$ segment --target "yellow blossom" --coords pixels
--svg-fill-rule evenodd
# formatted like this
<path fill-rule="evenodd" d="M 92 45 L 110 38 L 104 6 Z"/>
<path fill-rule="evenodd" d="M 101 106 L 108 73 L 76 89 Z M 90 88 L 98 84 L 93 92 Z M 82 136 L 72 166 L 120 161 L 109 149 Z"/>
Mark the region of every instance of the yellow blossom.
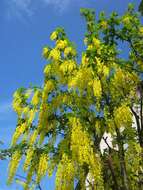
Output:
<path fill-rule="evenodd" d="M 82 58 L 81 62 L 83 66 L 87 66 L 88 64 L 89 59 L 86 55 L 85 52 L 82 56 Z"/>
<path fill-rule="evenodd" d="M 38 130 L 34 130 L 34 131 L 29 140 L 29 145 L 32 146 L 35 142 L 37 138 L 38 134 Z"/>
<path fill-rule="evenodd" d="M 60 51 L 57 49 L 53 49 L 50 51 L 49 58 L 54 60 L 55 61 L 61 60 L 59 59 L 61 58 Z"/>
<path fill-rule="evenodd" d="M 108 25 L 107 21 L 102 21 L 100 24 L 103 29 L 107 29 Z"/>
<path fill-rule="evenodd" d="M 51 92 L 54 88 L 54 83 L 50 80 L 49 80 L 45 83 L 43 91 L 42 96 L 43 101 L 46 101 L 48 97 L 49 96 L 47 96 L 49 92 Z"/>
<path fill-rule="evenodd" d="M 33 96 L 31 102 L 32 105 L 37 106 L 39 104 L 40 96 L 40 91 L 38 90 L 37 89 Z"/>
<path fill-rule="evenodd" d="M 35 109 L 31 109 L 29 112 L 28 124 L 31 124 L 33 121 L 35 117 L 36 111 Z"/>
<path fill-rule="evenodd" d="M 77 160 L 77 158 L 80 164 L 86 163 L 89 164 L 91 160 L 90 160 L 92 153 L 93 155 L 92 142 L 89 137 L 86 131 L 84 131 L 80 122 L 79 119 L 75 118 L 73 118 L 70 120 L 72 127 L 71 144 L 71 148 L 73 156 L 73 159 Z M 80 139 L 79 140 L 79 135 L 80 137 Z M 81 139 L 82 139 L 82 141 L 80 140 Z"/>
<path fill-rule="evenodd" d="M 13 135 L 11 145 L 12 146 L 16 145 L 16 143 L 20 136 L 25 132 L 27 126 L 25 121 L 24 123 L 20 124 L 22 125 L 17 126 L 17 127 Z"/>
<path fill-rule="evenodd" d="M 15 174 L 19 164 L 19 162 L 21 158 L 21 152 L 18 150 L 17 150 L 13 153 L 9 166 L 9 173 L 8 171 L 9 174 L 8 179 L 8 183 L 11 183 Z"/>
<path fill-rule="evenodd" d="M 66 73 L 71 73 L 76 67 L 76 62 L 72 60 L 68 60 L 64 61 L 60 66 L 60 70 L 65 74 Z"/>
<path fill-rule="evenodd" d="M 44 177 L 46 175 L 48 167 L 48 157 L 46 153 L 42 153 L 40 156 L 39 160 L 37 173 L 36 182 L 38 182 L 39 183 L 42 177 Z"/>
<path fill-rule="evenodd" d="M 109 76 L 109 71 L 110 73 L 109 66 L 108 68 L 105 64 L 103 67 L 103 73 L 105 77 Z"/>
<path fill-rule="evenodd" d="M 23 110 L 21 105 L 22 101 L 20 98 L 16 100 L 14 98 L 13 103 L 13 108 L 16 113 L 20 116 L 22 114 L 22 110 Z"/>
<path fill-rule="evenodd" d="M 22 115 L 23 113 L 26 117 L 27 116 L 30 110 L 29 106 L 27 106 L 23 108 L 23 110 Z"/>
<path fill-rule="evenodd" d="M 75 167 L 72 161 L 73 160 L 70 160 L 66 154 L 63 154 L 62 159 L 59 164 L 57 169 L 56 178 L 56 190 L 65 190 L 74 189 L 74 179 Z"/>
<path fill-rule="evenodd" d="M 130 16 L 126 15 L 122 20 L 123 23 L 125 24 L 129 24 L 130 22 L 130 18 L 131 20 Z"/>
<path fill-rule="evenodd" d="M 122 105 L 114 110 L 114 119 L 117 126 L 118 127 L 122 127 L 131 126 L 132 122 L 132 115 L 130 109 L 126 104 L 122 104 Z"/>
<path fill-rule="evenodd" d="M 93 38 L 93 44 L 97 50 L 99 48 L 101 43 L 99 39 L 95 38 Z"/>
<path fill-rule="evenodd" d="M 61 50 L 65 48 L 67 45 L 67 41 L 65 40 L 58 40 L 56 44 L 56 48 L 61 49 Z"/>
<path fill-rule="evenodd" d="M 48 54 L 49 50 L 48 47 L 44 47 L 43 50 L 42 54 L 44 58 L 48 58 Z"/>
<path fill-rule="evenodd" d="M 50 38 L 52 41 L 57 39 L 58 35 L 58 33 L 59 32 L 55 31 L 50 35 Z"/>
<path fill-rule="evenodd" d="M 100 80 L 98 79 L 94 79 L 93 82 L 93 90 L 94 96 L 97 96 L 95 97 L 100 98 L 102 93 L 102 89 Z"/>
<path fill-rule="evenodd" d="M 142 69 L 140 70 L 143 70 L 143 61 L 142 60 L 138 60 L 137 62 L 138 66 Z"/>
<path fill-rule="evenodd" d="M 94 47 L 91 43 L 89 46 L 88 44 L 87 50 L 93 50 Z"/>
<path fill-rule="evenodd" d="M 139 29 L 139 32 L 142 36 L 143 34 L 143 27 L 142 25 Z"/>
<path fill-rule="evenodd" d="M 30 165 L 33 157 L 34 151 L 33 147 L 30 147 L 27 151 L 26 157 L 25 160 L 23 167 L 24 171 L 26 171 Z"/>
<path fill-rule="evenodd" d="M 74 48 L 70 47 L 66 47 L 64 51 L 64 56 L 66 57 L 70 54 L 74 56 L 76 55 L 76 52 Z"/>
<path fill-rule="evenodd" d="M 47 64 L 44 69 L 44 73 L 45 75 L 49 75 L 51 71 L 51 64 Z"/>

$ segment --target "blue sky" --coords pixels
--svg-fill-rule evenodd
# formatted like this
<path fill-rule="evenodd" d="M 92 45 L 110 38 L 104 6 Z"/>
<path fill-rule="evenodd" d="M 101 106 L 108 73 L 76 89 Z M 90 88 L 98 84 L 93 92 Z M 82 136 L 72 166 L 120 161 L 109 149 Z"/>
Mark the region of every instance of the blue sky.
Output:
<path fill-rule="evenodd" d="M 41 54 L 43 45 L 51 44 L 49 37 L 50 33 L 58 26 L 64 27 L 70 39 L 76 43 L 80 52 L 83 47 L 83 43 L 82 41 L 85 30 L 84 20 L 80 17 L 79 9 L 82 7 L 95 8 L 97 14 L 103 10 L 108 14 L 112 11 L 116 11 L 121 15 L 127 7 L 128 2 L 134 3 L 136 8 L 140 1 L 138 0 L 40 0 L 36 1 L 32 0 L 0 0 L 0 140 L 4 141 L 4 147 L 8 147 L 9 145 L 12 134 L 16 125 L 16 116 L 11 107 L 12 97 L 15 90 L 20 87 L 28 87 L 30 83 L 40 85 L 43 80 L 43 69 L 45 62 L 42 58 Z M 5 186 L 6 181 L 7 161 L 0 161 L 0 190 L 20 190 L 19 186 L 15 184 L 9 187 Z M 54 182 L 52 178 L 49 182 L 46 178 L 47 189 L 52 190 Z M 43 182 L 43 186 L 45 186 L 45 182 Z"/>

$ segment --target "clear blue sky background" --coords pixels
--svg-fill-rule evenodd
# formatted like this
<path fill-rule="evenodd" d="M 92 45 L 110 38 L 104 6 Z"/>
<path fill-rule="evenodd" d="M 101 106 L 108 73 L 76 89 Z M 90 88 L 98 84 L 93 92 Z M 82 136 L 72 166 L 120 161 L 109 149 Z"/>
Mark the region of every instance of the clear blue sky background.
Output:
<path fill-rule="evenodd" d="M 120 15 L 126 10 L 128 3 L 133 2 L 137 8 L 140 0 L 36 0 L 0 0 L 0 139 L 5 143 L 3 147 L 8 147 L 11 139 L 11 137 L 16 125 L 16 116 L 11 107 L 12 97 L 15 90 L 20 87 L 28 87 L 30 83 L 40 85 L 43 80 L 43 69 L 45 62 L 42 58 L 41 54 L 43 45 L 51 44 L 49 37 L 50 33 L 58 26 L 64 27 L 70 39 L 77 43 L 77 48 L 81 51 L 83 44 L 82 40 L 85 30 L 84 20 L 80 16 L 79 9 L 82 7 L 95 8 L 97 14 L 103 10 L 108 14 L 116 10 Z M 8 165 L 7 161 L 0 161 L 0 190 L 21 190 L 20 186 L 14 184 L 8 187 L 6 186 L 7 166 Z M 45 190 L 54 190 L 54 181 L 52 177 L 51 181 L 45 178 L 42 184 Z M 44 186 L 46 182 L 47 186 Z"/>

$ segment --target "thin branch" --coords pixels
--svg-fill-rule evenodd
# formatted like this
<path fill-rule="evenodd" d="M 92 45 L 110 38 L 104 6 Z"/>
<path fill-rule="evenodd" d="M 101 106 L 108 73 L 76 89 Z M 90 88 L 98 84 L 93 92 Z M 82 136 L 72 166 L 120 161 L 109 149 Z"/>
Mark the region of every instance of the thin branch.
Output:
<path fill-rule="evenodd" d="M 109 168 L 111 172 L 112 178 L 114 182 L 114 188 L 117 190 L 119 190 L 119 187 L 118 182 L 116 178 L 115 171 L 114 170 L 113 163 L 111 155 L 109 155 L 107 159 L 107 161 Z"/>
<path fill-rule="evenodd" d="M 142 142 L 141 137 L 142 139 L 141 134 L 141 128 L 139 119 L 140 119 L 138 114 L 136 113 L 132 107 L 130 107 L 131 110 L 135 118 L 137 127 L 137 131 L 139 139 L 140 146 L 141 144 L 142 146 Z"/>
<path fill-rule="evenodd" d="M 24 180 L 25 180 L 25 183 L 27 179 L 26 179 L 27 178 L 18 174 L 14 175 L 16 176 L 23 179 Z M 38 190 L 42 190 L 42 188 L 40 184 L 37 184 L 37 187 L 40 189 Z M 32 178 L 32 182 L 36 183 L 37 182 L 33 179 Z"/>
<path fill-rule="evenodd" d="M 112 151 L 112 147 L 109 145 L 107 141 L 108 137 L 104 138 L 103 136 L 102 138 L 108 147 L 110 152 L 111 149 Z"/>
<path fill-rule="evenodd" d="M 88 180 L 90 179 L 86 179 L 89 185 L 92 187 L 93 184 Z"/>

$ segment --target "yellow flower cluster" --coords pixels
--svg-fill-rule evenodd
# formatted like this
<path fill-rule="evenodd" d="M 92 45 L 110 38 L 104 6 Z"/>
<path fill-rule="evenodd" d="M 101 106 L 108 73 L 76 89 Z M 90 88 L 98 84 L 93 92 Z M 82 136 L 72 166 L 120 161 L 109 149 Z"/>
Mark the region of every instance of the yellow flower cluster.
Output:
<path fill-rule="evenodd" d="M 42 177 L 44 177 L 46 175 L 48 167 L 48 157 L 46 153 L 42 153 L 40 156 L 39 160 L 37 173 L 36 182 L 39 183 Z"/>
<path fill-rule="evenodd" d="M 35 109 L 31 109 L 29 112 L 29 117 L 27 122 L 29 123 L 27 124 L 31 124 L 32 123 L 34 119 L 36 114 L 36 110 Z"/>
<path fill-rule="evenodd" d="M 73 160 L 75 161 L 80 165 L 82 165 L 86 163 L 89 167 L 89 173 L 91 174 L 91 178 L 95 185 L 95 188 L 98 183 L 98 188 L 101 190 L 103 190 L 103 183 L 102 172 L 101 163 L 99 157 L 93 150 L 93 143 L 90 138 L 87 132 L 85 131 L 84 130 L 78 118 L 72 118 L 70 121 L 71 126 L 72 125 L 71 144 L 71 148 Z M 97 190 L 96 187 L 95 189 Z"/>
<path fill-rule="evenodd" d="M 38 130 L 35 129 L 29 140 L 29 145 L 32 146 L 35 142 L 37 138 L 38 134 Z"/>
<path fill-rule="evenodd" d="M 23 116 L 28 117 L 28 115 L 30 110 L 29 106 L 27 106 L 23 108 L 22 112 Z"/>
<path fill-rule="evenodd" d="M 89 44 L 87 48 L 87 50 L 93 50 L 94 47 L 93 44 Z"/>
<path fill-rule="evenodd" d="M 103 29 L 107 29 L 108 28 L 108 24 L 107 21 L 102 21 L 100 24 Z"/>
<path fill-rule="evenodd" d="M 132 122 L 132 115 L 130 109 L 126 104 L 122 104 L 122 105 L 114 110 L 114 119 L 117 126 L 118 127 L 122 127 L 131 126 Z"/>
<path fill-rule="evenodd" d="M 61 50 L 65 49 L 67 45 L 68 45 L 67 40 L 58 40 L 56 43 L 56 48 Z"/>
<path fill-rule="evenodd" d="M 114 75 L 114 78 L 110 79 L 112 80 L 111 86 L 110 90 L 111 88 L 111 92 L 112 98 L 114 98 L 116 100 L 118 98 L 126 95 L 129 94 L 132 96 L 132 95 L 135 90 L 137 84 L 139 80 L 138 76 L 134 73 L 130 73 L 120 68 L 116 68 L 116 71 Z"/>
<path fill-rule="evenodd" d="M 59 69 L 65 74 L 67 73 L 70 74 L 76 67 L 76 62 L 72 60 L 66 60 L 61 64 Z"/>
<path fill-rule="evenodd" d="M 93 41 L 92 39 L 94 47 L 97 49 L 99 48 L 101 43 L 99 39 L 95 38 L 93 38 Z"/>
<path fill-rule="evenodd" d="M 37 89 L 33 96 L 31 102 L 32 105 L 37 106 L 39 104 L 40 98 L 40 91 L 38 90 Z"/>
<path fill-rule="evenodd" d="M 51 64 L 47 64 L 44 69 L 44 73 L 46 76 L 50 75 L 53 71 L 52 72 L 52 68 Z"/>
<path fill-rule="evenodd" d="M 14 111 L 19 115 L 17 116 L 21 116 L 21 115 L 23 112 L 24 107 L 23 103 L 23 99 L 24 100 L 28 99 L 31 95 L 32 91 L 33 90 L 29 89 L 24 93 L 26 94 L 22 94 L 17 91 L 14 93 L 13 98 L 14 96 L 13 103 L 13 107 Z"/>
<path fill-rule="evenodd" d="M 52 91 L 54 88 L 54 83 L 50 80 L 49 80 L 45 83 L 44 88 L 42 94 L 42 100 L 45 101 L 46 101 L 48 97 L 48 93 Z"/>
<path fill-rule="evenodd" d="M 76 54 L 76 52 L 74 48 L 70 47 L 66 47 L 64 51 L 64 56 L 67 57 L 69 55 L 75 56 Z"/>
<path fill-rule="evenodd" d="M 99 58 L 95 57 L 96 61 L 97 68 L 97 72 L 101 75 L 102 78 L 102 76 L 107 77 L 109 74 L 110 70 L 108 66 L 107 66 L 102 62 L 101 61 Z"/>
<path fill-rule="evenodd" d="M 129 15 L 125 15 L 127 16 L 124 16 L 122 20 L 123 24 L 129 24 L 131 20 L 130 16 Z"/>
<path fill-rule="evenodd" d="M 126 85 L 127 80 L 125 80 L 126 78 L 125 74 L 121 69 L 117 68 L 115 74 L 114 73 L 114 78 L 112 79 L 111 88 L 111 92 L 112 98 L 117 99 L 120 95 L 121 97 L 123 93 L 123 89 L 122 91 L 123 88 L 125 92 L 126 89 L 129 90 L 127 84 Z M 127 73 L 126 74 L 127 76 Z"/>
<path fill-rule="evenodd" d="M 140 145 L 136 142 L 133 142 L 133 141 L 128 144 L 128 148 L 126 152 L 125 153 L 126 166 L 127 166 L 129 174 L 129 178 L 131 179 L 131 187 L 133 190 L 136 185 L 136 179 L 134 177 L 135 174 L 138 175 L 138 173 L 142 171 L 142 167 L 143 167 L 141 163 L 142 163 L 142 157 L 140 156 L 142 153 L 142 149 Z"/>
<path fill-rule="evenodd" d="M 48 93 L 49 92 L 53 90 L 54 89 L 54 85 L 53 81 L 49 80 L 45 83 L 44 90 L 44 91 Z"/>
<path fill-rule="evenodd" d="M 75 74 L 72 79 L 70 79 L 68 84 L 69 88 L 73 87 L 77 87 L 80 89 L 78 90 L 83 90 L 87 85 L 90 79 L 92 78 L 93 74 L 93 70 L 90 68 L 86 68 L 86 67 L 84 68 L 80 68 Z"/>
<path fill-rule="evenodd" d="M 93 144 L 88 135 L 86 131 L 84 131 L 82 126 L 79 120 L 80 119 L 74 118 L 72 118 L 71 123 L 72 121 L 72 126 L 71 143 L 71 148 L 73 156 L 73 158 L 79 162 L 81 164 L 85 163 L 89 164 L 91 160 L 93 152 L 92 147 L 91 149 L 92 144 Z"/>
<path fill-rule="evenodd" d="M 89 172 L 88 177 L 89 175 L 88 179 L 92 184 L 95 190 L 104 190 L 104 186 L 102 173 L 101 160 L 100 162 L 99 158 L 95 157 L 97 158 L 93 160 L 96 162 L 93 162 L 91 166 L 89 168 Z"/>
<path fill-rule="evenodd" d="M 19 162 L 21 158 L 21 156 L 22 156 L 20 151 L 18 150 L 17 150 L 13 153 L 9 166 L 9 170 L 8 183 L 10 184 L 12 182 L 13 178 L 14 177 L 19 164 Z"/>
<path fill-rule="evenodd" d="M 105 77 L 109 76 L 110 69 L 108 69 L 110 68 L 105 65 L 103 65 L 103 74 Z"/>
<path fill-rule="evenodd" d="M 17 127 L 13 135 L 11 143 L 11 146 L 15 146 L 17 141 L 19 138 L 24 132 L 27 126 L 25 121 L 24 123 L 20 124 L 22 125 L 17 126 Z"/>
<path fill-rule="evenodd" d="M 102 94 L 102 90 L 101 83 L 99 79 L 94 79 L 93 82 L 93 92 L 95 97 L 100 98 Z"/>
<path fill-rule="evenodd" d="M 82 66 L 83 66 L 87 67 L 88 65 L 89 59 L 86 55 L 85 52 L 83 55 L 82 53 L 82 58 L 81 62 Z"/>
<path fill-rule="evenodd" d="M 142 36 L 143 34 L 143 27 L 142 25 L 139 29 L 139 32 Z"/>
<path fill-rule="evenodd" d="M 52 41 L 57 39 L 58 35 L 58 33 L 59 32 L 55 31 L 51 33 L 53 34 L 50 35 L 50 38 Z"/>
<path fill-rule="evenodd" d="M 138 60 L 137 63 L 141 70 L 142 72 L 143 70 L 143 61 L 142 60 Z"/>
<path fill-rule="evenodd" d="M 13 104 L 13 108 L 16 113 L 20 116 L 22 111 L 22 105 L 21 107 L 22 100 L 20 94 L 17 92 L 15 92 L 14 95 Z"/>
<path fill-rule="evenodd" d="M 33 147 L 30 147 L 27 151 L 27 153 L 23 167 L 24 171 L 27 171 L 29 166 L 30 166 L 34 153 L 34 151 Z"/>
<path fill-rule="evenodd" d="M 50 51 L 49 58 L 49 59 L 53 59 L 55 61 L 59 61 L 61 57 L 61 55 L 60 50 L 59 50 L 55 48 L 54 48 Z"/>
<path fill-rule="evenodd" d="M 56 178 L 56 190 L 70 190 L 74 188 L 74 178 L 75 168 L 73 163 L 68 157 L 68 156 L 64 153 L 62 157 L 62 159 L 59 164 L 57 169 Z"/>
<path fill-rule="evenodd" d="M 43 50 L 42 55 L 44 58 L 48 58 L 48 53 L 49 51 L 48 47 L 44 47 Z"/>

